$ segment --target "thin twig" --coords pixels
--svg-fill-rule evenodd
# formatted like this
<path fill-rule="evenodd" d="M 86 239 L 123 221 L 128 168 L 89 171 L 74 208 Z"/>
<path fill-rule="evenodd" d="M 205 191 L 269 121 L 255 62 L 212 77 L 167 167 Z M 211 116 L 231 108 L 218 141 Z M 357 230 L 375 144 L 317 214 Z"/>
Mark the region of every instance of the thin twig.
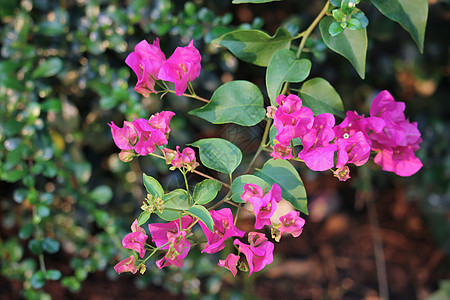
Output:
<path fill-rule="evenodd" d="M 230 189 L 231 187 L 230 185 L 223 182 L 213 177 L 203 173 L 194 169 L 192 172 L 204 177 L 210 179 L 214 180 L 218 182 L 224 186 Z"/>

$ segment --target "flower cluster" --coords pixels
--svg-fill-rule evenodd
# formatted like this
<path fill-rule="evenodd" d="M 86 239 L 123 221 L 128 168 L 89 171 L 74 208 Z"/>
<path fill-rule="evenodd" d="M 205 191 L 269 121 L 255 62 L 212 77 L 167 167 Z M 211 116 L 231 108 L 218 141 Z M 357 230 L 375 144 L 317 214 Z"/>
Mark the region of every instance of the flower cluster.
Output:
<path fill-rule="evenodd" d="M 136 154 L 144 156 L 154 152 L 157 147 L 165 145 L 168 143 L 168 136 L 170 132 L 169 125 L 171 118 L 176 114 L 170 111 L 162 111 L 151 116 L 149 120 L 144 119 L 142 118 L 133 120 L 132 122 L 125 121 L 122 129 L 113 123 L 109 124 L 114 141 L 118 148 L 122 150 L 119 156 L 121 160 L 126 162 L 131 160 Z"/>
<path fill-rule="evenodd" d="M 147 98 L 152 93 L 158 93 L 155 89 L 155 84 L 157 80 L 162 80 L 174 83 L 176 95 L 182 95 L 185 91 L 187 87 L 187 83 L 193 81 L 199 76 L 201 67 L 200 63 L 201 59 L 200 53 L 193 45 L 192 40 L 187 47 L 177 47 L 173 54 L 167 60 L 160 48 L 159 38 L 151 44 L 144 40 L 137 44 L 134 52 L 131 52 L 126 59 L 126 64 L 131 67 L 136 74 L 138 80 L 134 90 Z"/>
<path fill-rule="evenodd" d="M 381 165 L 384 170 L 394 172 L 401 176 L 409 176 L 415 173 L 421 168 L 422 164 L 419 159 L 415 156 L 414 151 L 418 150 L 421 139 L 416 123 L 411 123 L 405 118 L 404 111 L 405 105 L 401 102 L 396 102 L 389 92 L 383 90 L 373 101 L 369 117 L 361 116 L 351 111 L 347 112 L 346 117 L 340 124 L 335 126 L 335 117 L 331 114 L 325 113 L 314 116 L 310 109 L 302 106 L 302 100 L 297 96 L 292 94 L 288 96 L 280 95 L 277 99 L 278 107 L 273 115 L 274 125 L 277 129 L 276 142 L 272 156 L 277 159 L 293 159 L 292 148 L 292 139 L 300 138 L 303 148 L 298 154 L 298 158 L 304 161 L 311 170 L 322 171 L 336 167 L 335 175 L 342 181 L 350 178 L 347 164 L 354 163 L 357 167 L 367 163 L 372 150 L 376 152 L 375 163 Z M 335 165 L 335 153 L 337 153 L 337 161 Z"/>

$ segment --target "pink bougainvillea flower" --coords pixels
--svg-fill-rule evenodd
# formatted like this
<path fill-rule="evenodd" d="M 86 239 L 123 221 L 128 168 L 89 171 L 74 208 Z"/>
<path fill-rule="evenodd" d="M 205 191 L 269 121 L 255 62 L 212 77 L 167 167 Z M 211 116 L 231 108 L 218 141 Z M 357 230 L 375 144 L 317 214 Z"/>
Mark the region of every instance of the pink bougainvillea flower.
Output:
<path fill-rule="evenodd" d="M 147 240 L 148 236 L 143 233 L 139 231 L 135 232 L 133 232 L 128 234 L 123 238 L 122 242 L 123 246 L 122 248 L 126 248 L 131 249 L 139 253 L 141 258 L 145 257 L 144 256 L 146 251 L 144 247 L 145 247 L 146 241 Z"/>
<path fill-rule="evenodd" d="M 261 187 L 257 185 L 253 184 L 245 184 L 244 187 L 244 193 L 241 195 L 241 199 L 245 202 L 249 202 L 249 199 L 253 197 L 255 197 L 259 198 L 263 197 L 263 191 Z"/>
<path fill-rule="evenodd" d="M 146 234 L 146 231 L 142 228 L 139 226 L 138 225 L 138 221 L 136 218 L 135 221 L 132 223 L 131 228 L 132 232 L 143 232 L 141 233 Z"/>
<path fill-rule="evenodd" d="M 184 148 L 182 152 L 179 151 L 180 146 L 176 146 L 176 151 L 175 151 L 165 148 L 164 151 L 167 163 L 171 163 L 173 167 L 178 168 L 184 168 L 188 171 L 191 171 L 195 169 L 199 164 L 196 160 L 195 153 L 195 152 L 192 148 L 188 147 Z"/>
<path fill-rule="evenodd" d="M 150 117 L 149 122 L 152 128 L 157 129 L 163 133 L 164 134 L 169 134 L 171 130 L 170 129 L 169 124 L 172 118 L 175 114 L 174 112 L 170 111 L 162 111 L 158 113 L 155 114 Z"/>
<path fill-rule="evenodd" d="M 187 47 L 178 47 L 172 55 L 165 61 L 160 70 L 158 76 L 160 79 L 174 83 L 176 95 L 182 95 L 187 87 L 187 82 L 190 82 L 194 80 L 199 76 L 201 67 L 201 56 L 198 50 L 193 45 L 193 41 L 191 41 Z"/>
<path fill-rule="evenodd" d="M 161 247 L 161 249 L 167 249 L 166 255 L 161 259 L 156 262 L 159 269 L 170 265 L 175 265 L 181 268 L 184 263 L 184 259 L 187 255 L 190 249 L 190 243 L 186 238 L 186 231 L 184 231 L 192 222 L 192 218 L 189 216 L 185 216 L 180 219 L 182 220 L 177 219 L 168 223 L 153 223 L 148 225 L 151 236 L 153 241 L 157 247 Z"/>
<path fill-rule="evenodd" d="M 273 263 L 273 256 L 274 244 L 267 239 L 264 234 L 255 232 L 250 232 L 248 235 L 249 245 L 243 243 L 237 239 L 234 240 L 234 245 L 238 246 L 239 251 L 245 255 L 248 263 L 249 269 L 249 276 L 251 276 L 253 272 L 257 272 L 261 270 L 268 264 Z"/>
<path fill-rule="evenodd" d="M 135 257 L 136 256 L 132 255 L 127 258 L 121 261 L 114 266 L 114 270 L 119 274 L 125 272 L 132 272 L 134 275 L 137 271 L 137 267 L 135 265 Z"/>
<path fill-rule="evenodd" d="M 141 258 L 143 258 L 145 254 L 146 251 L 144 247 L 145 247 L 146 241 L 148 237 L 146 234 L 145 230 L 142 228 L 137 226 L 138 222 L 137 218 L 132 224 L 131 228 L 132 232 L 128 234 L 123 238 L 122 242 L 123 246 L 122 248 L 126 248 L 131 249 L 139 253 Z"/>
<path fill-rule="evenodd" d="M 382 118 L 376 117 L 366 117 L 358 115 L 355 111 L 348 111 L 346 114 L 346 118 L 338 125 L 333 128 L 337 139 L 342 138 L 347 138 L 352 137 L 355 133 L 359 132 L 363 133 L 365 137 L 367 142 L 371 145 L 371 140 L 369 137 L 369 133 L 374 132 L 382 132 L 383 127 L 385 126 L 385 122 Z"/>
<path fill-rule="evenodd" d="M 347 138 L 348 134 L 343 137 L 338 139 L 335 143 L 337 145 L 338 153 L 338 160 L 336 165 L 337 169 L 342 167 L 348 163 L 352 163 L 358 166 L 365 164 L 369 160 L 370 152 L 371 148 L 363 132 L 359 131 L 355 133 L 350 137 Z"/>
<path fill-rule="evenodd" d="M 302 100 L 297 96 L 292 94 L 288 96 L 280 95 L 277 98 L 277 103 L 280 105 L 274 115 L 274 125 L 277 129 L 276 140 L 287 147 L 292 139 L 301 136 L 310 130 L 313 125 L 314 119 L 313 111 L 306 107 L 302 107 Z"/>
<path fill-rule="evenodd" d="M 229 208 L 224 208 L 217 211 L 213 210 L 209 211 L 214 222 L 214 232 L 211 232 L 201 220 L 199 223 L 207 239 L 207 244 L 205 248 L 201 252 L 211 253 L 215 253 L 221 250 L 225 247 L 225 240 L 232 236 L 243 237 L 245 232 L 238 229 L 233 223 L 233 214 Z"/>
<path fill-rule="evenodd" d="M 302 232 L 305 221 L 304 219 L 300 217 L 300 213 L 297 211 L 291 211 L 285 215 L 279 217 L 280 223 L 273 226 L 272 231 L 272 237 L 279 243 L 281 236 L 285 233 L 290 233 L 294 237 L 298 237 Z"/>
<path fill-rule="evenodd" d="M 403 147 L 399 146 L 393 149 L 385 148 L 380 150 L 374 158 L 374 162 L 381 166 L 383 170 L 393 172 L 400 176 L 410 176 L 416 173 L 423 165 L 421 161 L 415 156 L 414 151 L 418 149 L 419 146 L 416 147 L 412 146 Z"/>
<path fill-rule="evenodd" d="M 274 183 L 272 187 L 268 193 L 261 198 L 257 197 L 250 197 L 248 200 L 253 206 L 254 211 L 256 219 L 254 227 L 257 229 L 262 229 L 266 225 L 271 225 L 270 217 L 274 214 L 277 207 L 277 203 L 281 201 L 282 197 L 282 193 L 281 189 L 278 184 Z"/>
<path fill-rule="evenodd" d="M 131 122 L 125 121 L 124 122 L 123 128 L 120 128 L 112 122 L 108 125 L 110 126 L 113 139 L 117 147 L 122 150 L 132 150 L 134 146 L 136 143 L 138 135 L 136 130 L 134 126 Z"/>
<path fill-rule="evenodd" d="M 351 178 L 349 174 L 350 174 L 350 171 L 348 166 L 346 165 L 342 167 L 337 169 L 333 172 L 334 176 L 338 178 L 341 181 L 345 181 Z"/>
<path fill-rule="evenodd" d="M 303 160 L 310 169 L 316 171 L 323 171 L 332 168 L 334 165 L 334 154 L 337 149 L 337 145 L 329 143 L 336 137 L 333 128 L 335 121 L 333 114 L 323 113 L 315 117 L 313 126 L 310 131 L 301 137 L 303 147 L 302 151 L 298 154 L 298 158 Z"/>
<path fill-rule="evenodd" d="M 125 61 L 127 65 L 131 67 L 137 76 L 138 80 L 135 87 L 135 91 L 142 94 L 143 96 L 148 97 L 150 93 L 156 93 L 154 88 L 155 80 L 159 80 L 158 75 L 161 68 L 166 59 L 164 53 L 161 51 L 158 37 L 151 45 L 146 41 L 144 40 L 137 44 L 134 51 L 129 54 Z"/>
<path fill-rule="evenodd" d="M 239 261 L 240 257 L 240 256 L 230 253 L 225 260 L 219 260 L 219 261 L 218 265 L 224 267 L 232 272 L 233 276 L 236 276 L 237 272 L 237 265 Z"/>
<path fill-rule="evenodd" d="M 375 132 L 369 133 L 373 143 L 371 149 L 377 152 L 374 162 L 381 165 L 383 170 L 395 172 L 398 176 L 409 176 L 417 172 L 422 166 L 421 161 L 415 156 L 414 152 L 420 148 L 419 145 L 422 141 L 420 133 L 415 122 L 411 123 L 405 118 L 404 113 L 405 104 L 402 102 L 397 102 L 388 91 L 382 91 L 374 99 L 370 112 L 370 116 L 382 118 L 385 122 L 385 125 L 380 132 Z"/>
<path fill-rule="evenodd" d="M 275 159 L 283 159 L 287 160 L 293 158 L 292 152 L 292 148 L 289 147 L 282 144 L 277 144 L 274 146 L 274 150 L 270 155 Z"/>
<path fill-rule="evenodd" d="M 157 267 L 161 269 L 162 268 L 167 266 L 174 265 L 182 268 L 184 264 L 184 259 L 187 255 L 190 249 L 190 242 L 186 238 L 186 231 L 181 231 L 176 233 L 168 232 L 167 235 L 169 244 L 168 249 L 164 257 L 157 261 L 156 262 Z"/>

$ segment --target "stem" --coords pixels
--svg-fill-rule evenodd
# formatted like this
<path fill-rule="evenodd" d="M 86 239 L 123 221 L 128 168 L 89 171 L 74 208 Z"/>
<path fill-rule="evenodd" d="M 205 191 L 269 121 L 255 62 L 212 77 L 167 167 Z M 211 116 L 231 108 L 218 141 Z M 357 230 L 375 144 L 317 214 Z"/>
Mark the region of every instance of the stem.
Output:
<path fill-rule="evenodd" d="M 166 246 L 170 244 L 170 242 L 168 242 L 164 244 L 159 247 L 154 249 L 151 254 L 142 261 L 142 263 L 144 263 L 152 256 L 153 256 L 156 252 L 157 251 Z"/>
<path fill-rule="evenodd" d="M 188 208 L 192 207 L 191 206 L 191 202 L 189 188 L 187 179 L 186 174 L 186 172 L 180 168 L 179 168 L 181 172 L 183 175 L 185 183 L 187 195 L 188 197 Z"/>
<path fill-rule="evenodd" d="M 183 93 L 182 95 L 186 97 L 188 97 L 196 99 L 203 102 L 209 103 L 210 101 L 206 99 L 196 95 L 194 95 Z M 175 93 L 175 91 L 170 90 L 166 90 L 168 91 L 166 92 Z"/>
<path fill-rule="evenodd" d="M 231 189 L 225 196 L 224 198 L 214 205 L 212 207 L 208 208 L 209 211 L 214 209 L 218 207 L 222 204 L 226 202 L 224 201 L 227 201 L 229 196 L 231 195 Z"/>
<path fill-rule="evenodd" d="M 267 137 L 269 133 L 270 126 L 272 122 L 272 119 L 266 119 L 267 121 L 264 133 L 259 147 L 257 151 L 251 161 L 248 168 L 245 173 L 249 173 L 253 166 L 257 158 L 261 152 L 264 148 L 266 143 Z"/>
<path fill-rule="evenodd" d="M 307 29 L 303 32 L 302 33 L 302 39 L 299 46 L 297 53 L 297 58 L 299 58 L 307 39 L 311 33 L 317 25 L 321 19 L 326 13 L 328 9 L 329 5 L 329 1 L 327 1 L 321 12 L 319 14 Z"/>
<path fill-rule="evenodd" d="M 192 172 L 204 177 L 210 179 L 214 180 L 220 183 L 224 186 L 230 189 L 231 187 L 230 185 L 223 182 L 213 177 L 203 173 L 194 169 Z"/>
<path fill-rule="evenodd" d="M 224 202 L 233 206 L 237 207 L 238 209 L 242 209 L 242 210 L 247 212 L 247 213 L 255 215 L 254 214 L 254 212 L 252 212 L 235 203 L 231 201 L 227 200 L 224 201 Z"/>

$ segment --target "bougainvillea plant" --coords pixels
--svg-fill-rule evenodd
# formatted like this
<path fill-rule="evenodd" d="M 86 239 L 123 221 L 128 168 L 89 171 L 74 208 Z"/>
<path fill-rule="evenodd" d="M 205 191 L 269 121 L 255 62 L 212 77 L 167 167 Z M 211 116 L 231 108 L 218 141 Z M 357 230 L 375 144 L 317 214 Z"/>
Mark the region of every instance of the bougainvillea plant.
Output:
<path fill-rule="evenodd" d="M 318 24 L 326 46 L 350 60 L 360 76 L 364 79 L 367 44 L 366 28 L 369 23 L 363 12 L 356 7 L 359 1 L 354 0 L 328 1 L 317 17 L 305 31 L 293 37 L 285 28 L 279 28 L 273 37 L 261 31 L 253 30 L 238 30 L 226 34 L 212 42 L 225 47 L 242 60 L 266 68 L 266 86 L 270 105 L 265 108 L 263 95 L 258 87 L 251 82 L 238 80 L 225 83 L 217 89 L 209 100 L 196 95 L 192 82 L 199 76 L 201 68 L 201 55 L 192 41 L 186 46 L 177 48 L 167 60 L 158 38 L 150 44 L 144 39 L 125 60 L 138 77 L 135 91 L 143 95 L 172 93 L 206 102 L 205 106 L 192 110 L 190 114 L 216 124 L 232 123 L 244 126 L 252 126 L 265 121 L 265 128 L 260 145 L 244 174 L 234 174 L 242 159 L 241 150 L 229 141 L 218 138 L 200 139 L 189 144 L 199 150 L 199 157 L 192 147 L 170 149 L 166 147 L 170 138 L 170 120 L 176 116 L 172 111 L 162 111 L 154 114 L 148 119 L 125 120 L 122 127 L 109 123 L 114 142 L 121 151 L 118 157 L 126 163 L 138 156 L 153 156 L 164 160 L 171 170 L 182 172 L 186 186 L 166 193 L 156 178 L 142 174 L 147 196 L 143 201 L 141 215 L 131 224 L 131 232 L 122 239 L 123 248 L 132 250 L 133 254 L 117 264 L 114 268 L 117 272 L 145 273 L 147 260 L 154 255 L 159 256 L 155 266 L 162 268 L 173 265 L 181 268 L 193 245 L 202 244 L 202 253 L 210 254 L 225 251 L 218 265 L 227 269 L 235 276 L 239 270 L 248 272 L 248 276 L 261 270 L 273 261 L 274 242 L 279 242 L 283 235 L 301 236 L 305 221 L 299 213 L 308 214 L 306 193 L 299 174 L 290 161 L 301 161 L 312 171 L 331 171 L 341 182 L 350 179 L 349 163 L 361 167 L 371 158 L 384 170 L 403 176 L 414 175 L 423 165 L 415 154 L 422 140 L 416 122 L 411 122 L 404 116 L 405 104 L 396 100 L 388 91 L 381 91 L 373 100 L 368 116 L 352 111 L 344 112 L 342 101 L 336 91 L 324 78 L 313 78 L 303 83 L 300 89 L 293 89 L 291 84 L 304 82 L 310 74 L 311 61 L 302 55 L 309 36 Z M 427 8 L 427 1 L 415 1 L 420 13 L 401 7 L 397 1 L 384 1 L 372 0 L 373 4 L 386 16 L 399 23 L 410 32 L 422 51 Z M 237 221 L 242 211 L 254 215 L 253 229 L 248 232 L 241 230 Z M 201 164 L 206 168 L 229 175 L 229 184 L 195 170 Z M 274 216 L 280 201 L 289 201 L 292 209 L 277 219 Z M 254 170 L 254 163 L 263 151 L 269 151 L 271 157 L 260 169 Z M 191 171 L 207 178 L 191 189 L 187 175 Z M 164 222 L 146 224 L 154 212 Z M 193 226 L 199 226 L 204 234 L 202 239 L 193 234 Z M 222 188 L 229 189 L 223 199 L 215 199 Z M 228 239 L 234 246 L 234 250 L 224 246 Z M 386 9 L 391 5 L 398 5 L 398 11 Z M 271 1 L 234 1 L 258 3 Z M 335 116 L 344 119 L 337 123 Z M 300 39 L 298 47 L 292 44 Z"/>

